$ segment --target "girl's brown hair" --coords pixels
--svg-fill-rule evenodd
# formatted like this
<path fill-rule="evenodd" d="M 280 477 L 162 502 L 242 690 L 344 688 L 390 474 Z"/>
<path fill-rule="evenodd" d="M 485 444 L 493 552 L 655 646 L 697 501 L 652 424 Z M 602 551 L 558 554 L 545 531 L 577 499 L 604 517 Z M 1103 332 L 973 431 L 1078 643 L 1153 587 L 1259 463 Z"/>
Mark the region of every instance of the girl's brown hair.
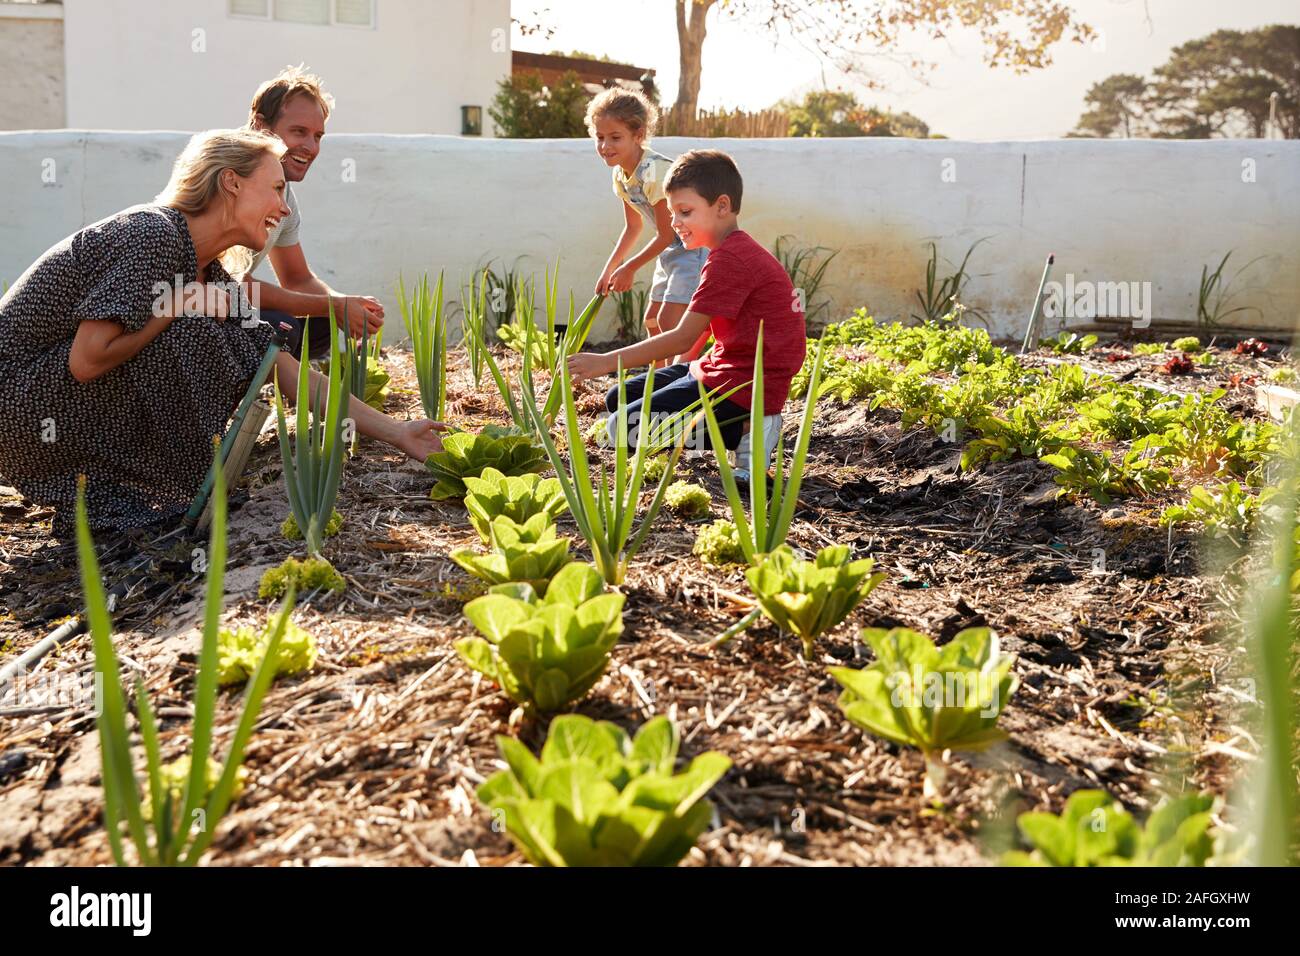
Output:
<path fill-rule="evenodd" d="M 634 133 L 644 130 L 646 139 L 652 137 L 659 118 L 659 110 L 643 93 L 618 87 L 613 87 L 604 91 L 591 100 L 586 111 L 585 121 L 590 133 L 595 136 L 595 122 L 598 118 L 607 117 L 623 122 Z"/>

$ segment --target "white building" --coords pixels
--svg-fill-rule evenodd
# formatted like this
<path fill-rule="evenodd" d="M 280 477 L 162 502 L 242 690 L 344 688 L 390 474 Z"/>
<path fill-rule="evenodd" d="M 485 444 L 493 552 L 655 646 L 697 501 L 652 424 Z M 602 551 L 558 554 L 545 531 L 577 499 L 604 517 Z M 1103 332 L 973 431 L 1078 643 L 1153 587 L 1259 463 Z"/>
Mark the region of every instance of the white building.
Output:
<path fill-rule="evenodd" d="M 286 65 L 304 62 L 323 79 L 338 103 L 329 125 L 330 133 L 463 133 L 477 115 L 484 136 L 492 133 L 486 112 L 499 83 L 511 70 L 509 0 L 64 0 L 62 4 L 0 1 L 0 60 L 6 64 L 6 81 L 0 92 L 0 128 L 197 129 L 242 125 L 254 88 Z"/>

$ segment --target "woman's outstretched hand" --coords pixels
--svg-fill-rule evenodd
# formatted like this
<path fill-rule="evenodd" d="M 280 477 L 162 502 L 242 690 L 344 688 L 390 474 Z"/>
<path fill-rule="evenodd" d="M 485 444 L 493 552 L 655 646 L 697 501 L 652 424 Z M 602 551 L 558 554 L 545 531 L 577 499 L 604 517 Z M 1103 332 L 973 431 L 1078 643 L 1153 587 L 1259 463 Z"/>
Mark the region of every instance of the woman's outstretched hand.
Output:
<path fill-rule="evenodd" d="M 410 457 L 423 463 L 430 455 L 442 450 L 442 444 L 439 432 L 450 430 L 450 425 L 426 419 L 400 423 L 398 433 L 398 440 L 394 443 Z"/>

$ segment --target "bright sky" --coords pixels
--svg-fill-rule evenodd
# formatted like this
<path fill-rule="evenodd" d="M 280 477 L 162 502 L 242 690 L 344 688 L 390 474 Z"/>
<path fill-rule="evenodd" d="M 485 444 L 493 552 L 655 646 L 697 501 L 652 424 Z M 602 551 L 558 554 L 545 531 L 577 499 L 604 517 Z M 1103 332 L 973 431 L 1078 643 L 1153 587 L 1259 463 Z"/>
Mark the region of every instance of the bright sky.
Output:
<path fill-rule="evenodd" d="M 984 66 L 978 36 L 973 32 L 938 41 L 920 37 L 908 48 L 937 65 L 925 84 L 875 56 L 868 61 L 886 89 L 862 92 L 859 99 L 916 114 L 936 132 L 955 138 L 978 140 L 1055 138 L 1070 131 L 1083 110 L 1083 97 L 1091 84 L 1119 71 L 1147 75 L 1166 59 L 1171 48 L 1221 28 L 1246 29 L 1277 23 L 1300 24 L 1300 4 L 1295 0 L 1147 0 L 1072 0 L 1073 9 L 1102 34 L 1094 48 L 1066 42 L 1055 47 L 1053 66 L 1024 76 Z M 811 89 L 860 88 L 859 84 L 792 38 L 783 38 L 776 47 L 762 29 L 732 20 L 716 8 L 710 12 L 704 54 L 700 106 L 759 109 Z M 516 18 L 542 7 L 550 11 L 543 18 L 557 30 L 551 39 L 515 37 L 516 49 L 540 52 L 580 50 L 656 69 L 663 101 L 669 104 L 676 96 L 678 65 L 674 0 L 511 0 Z"/>

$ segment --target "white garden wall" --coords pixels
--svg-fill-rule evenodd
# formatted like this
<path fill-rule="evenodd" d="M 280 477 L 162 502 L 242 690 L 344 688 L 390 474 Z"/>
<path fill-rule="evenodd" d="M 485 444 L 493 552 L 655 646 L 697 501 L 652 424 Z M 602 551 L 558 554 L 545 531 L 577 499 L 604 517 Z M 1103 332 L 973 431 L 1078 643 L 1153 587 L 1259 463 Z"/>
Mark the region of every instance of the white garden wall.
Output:
<path fill-rule="evenodd" d="M 1008 143 L 865 139 L 715 140 L 709 143 L 734 153 L 746 181 L 741 224 L 767 246 L 779 235 L 842 250 L 827 275 L 834 316 L 866 303 L 878 317 L 908 316 L 924 274 L 928 238 L 935 238 L 946 258 L 959 258 L 974 239 L 989 236 L 972 257 L 968 303 L 989 313 L 995 334 L 1019 336 L 1048 251 L 1058 255 L 1054 278 L 1098 282 L 1150 282 L 1155 319 L 1194 319 L 1200 269 L 1234 249 L 1229 268 L 1259 258 L 1237 281 L 1234 303 L 1261 311 L 1235 317 L 1273 327 L 1300 320 L 1300 142 L 1250 140 L 1195 142 L 1066 140 Z M 378 295 L 389 307 L 393 333 L 400 329 L 393 292 L 397 274 L 444 269 L 452 282 L 490 256 L 509 262 L 522 255 L 540 272 L 545 261 L 561 256 L 563 280 L 584 299 L 622 224 L 606 170 L 585 141 L 492 141 L 443 136 L 331 134 L 309 179 L 298 189 L 304 216 L 303 245 L 313 269 L 340 291 Z M 59 131 L 0 134 L 0 278 L 14 279 L 47 247 L 87 223 L 157 194 L 187 134 Z M 700 143 L 665 137 L 655 147 L 672 154 Z"/>

